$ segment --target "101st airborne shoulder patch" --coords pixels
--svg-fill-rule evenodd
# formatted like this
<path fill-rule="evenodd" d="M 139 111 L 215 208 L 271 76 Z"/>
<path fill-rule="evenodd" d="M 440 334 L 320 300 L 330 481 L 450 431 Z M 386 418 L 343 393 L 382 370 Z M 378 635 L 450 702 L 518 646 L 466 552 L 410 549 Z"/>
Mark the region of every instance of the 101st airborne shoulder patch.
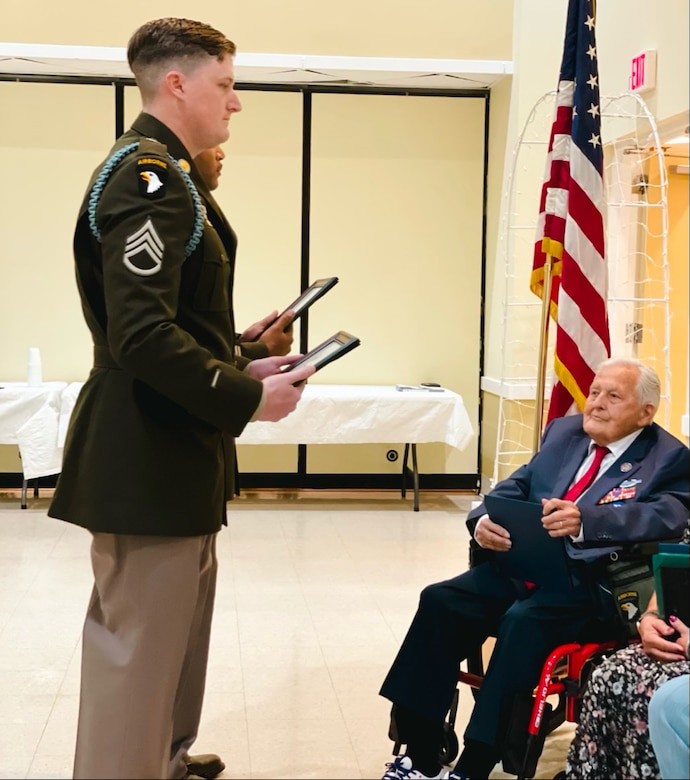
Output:
<path fill-rule="evenodd" d="M 137 162 L 137 173 L 139 190 L 140 194 L 149 199 L 156 199 L 162 197 L 165 192 L 168 174 L 168 167 L 165 161 L 152 157 L 141 157 Z"/>

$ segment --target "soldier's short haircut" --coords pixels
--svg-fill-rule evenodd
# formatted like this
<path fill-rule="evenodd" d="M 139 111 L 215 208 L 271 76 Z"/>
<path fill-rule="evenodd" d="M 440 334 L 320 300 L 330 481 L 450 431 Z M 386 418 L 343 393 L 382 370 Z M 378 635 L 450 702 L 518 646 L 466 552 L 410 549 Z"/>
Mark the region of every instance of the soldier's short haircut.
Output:
<path fill-rule="evenodd" d="M 236 52 L 236 45 L 220 32 L 208 24 L 183 18 L 166 17 L 149 21 L 135 31 L 128 42 L 127 51 L 128 63 L 143 94 L 151 94 L 164 74 L 171 69 L 189 70 L 210 56 L 222 61 L 226 56 L 233 56 Z"/>

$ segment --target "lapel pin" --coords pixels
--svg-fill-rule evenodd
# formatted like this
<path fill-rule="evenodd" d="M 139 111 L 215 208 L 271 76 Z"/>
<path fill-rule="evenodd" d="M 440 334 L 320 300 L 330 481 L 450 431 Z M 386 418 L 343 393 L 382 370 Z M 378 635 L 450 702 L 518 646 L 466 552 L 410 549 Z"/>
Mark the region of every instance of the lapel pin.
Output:
<path fill-rule="evenodd" d="M 620 468 L 621 472 L 627 472 L 631 470 L 633 465 L 629 462 L 625 462 L 621 464 Z"/>

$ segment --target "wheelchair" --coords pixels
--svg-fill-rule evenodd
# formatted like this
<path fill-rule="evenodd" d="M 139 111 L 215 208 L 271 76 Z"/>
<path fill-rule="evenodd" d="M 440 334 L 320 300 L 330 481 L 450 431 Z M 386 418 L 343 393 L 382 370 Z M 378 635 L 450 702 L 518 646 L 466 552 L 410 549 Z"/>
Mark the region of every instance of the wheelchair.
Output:
<path fill-rule="evenodd" d="M 620 641 L 612 640 L 607 642 L 569 643 L 558 646 L 547 658 L 543 665 L 538 683 L 532 695 L 515 699 L 503 745 L 501 757 L 504 771 L 522 780 L 529 780 L 535 776 L 537 764 L 542 752 L 546 736 L 565 722 L 577 723 L 580 712 L 580 697 L 594 668 L 608 655 L 623 646 Z M 455 729 L 459 700 L 460 688 L 456 688 L 443 730 L 439 762 L 444 765 L 452 765 L 459 753 L 459 742 Z M 483 674 L 483 663 L 480 655 L 467 660 L 467 671 L 459 670 L 458 683 L 469 687 L 473 693 L 482 686 Z M 389 735 L 394 742 L 393 755 L 399 754 L 401 747 L 393 721 Z M 547 699 L 558 695 L 557 706 L 553 706 Z M 564 773 L 558 773 L 554 780 L 564 777 Z"/>
<path fill-rule="evenodd" d="M 622 646 L 620 641 L 612 640 L 607 642 L 573 643 L 563 644 L 554 649 L 544 662 L 538 683 L 532 695 L 515 699 L 502 747 L 502 762 L 504 771 L 522 780 L 528 780 L 535 776 L 538 761 L 542 753 L 546 737 L 565 722 L 577 723 L 579 719 L 582 694 L 592 671 L 607 656 Z M 456 689 L 448 718 L 444 726 L 444 740 L 441 752 L 443 763 L 452 763 L 457 756 L 459 745 L 454 729 L 460 690 Z M 474 690 L 480 688 L 482 680 L 480 659 L 469 659 L 467 671 L 460 671 L 458 681 Z M 558 699 L 555 708 L 547 699 L 555 695 Z M 559 773 L 556 778 L 563 776 Z"/>
<path fill-rule="evenodd" d="M 632 638 L 623 630 L 618 630 L 616 638 L 607 641 L 575 642 L 563 644 L 555 648 L 544 662 L 537 685 L 532 694 L 527 694 L 514 700 L 501 743 L 501 759 L 504 772 L 515 775 L 519 780 L 531 780 L 535 775 L 546 737 L 565 722 L 575 723 L 579 721 L 581 705 L 580 697 L 593 670 L 609 655 L 625 646 L 639 642 L 639 638 Z M 455 729 L 459 700 L 460 688 L 456 688 L 443 729 L 442 743 L 438 761 L 444 765 L 452 765 L 459 753 L 459 742 Z M 475 696 L 483 681 L 483 661 L 481 651 L 466 660 L 467 670 L 459 670 L 458 683 L 469 687 Z M 648 558 L 656 551 L 658 542 L 643 542 L 630 549 L 635 555 L 630 559 L 639 562 L 640 556 Z M 469 568 L 486 561 L 484 551 L 471 539 L 469 547 Z M 396 724 L 392 718 L 388 737 L 394 742 L 393 755 L 399 754 L 402 743 L 398 736 Z M 553 696 L 558 696 L 556 707 L 546 700 Z M 563 780 L 566 772 L 559 772 L 553 780 Z"/>
<path fill-rule="evenodd" d="M 580 699 L 592 671 L 608 655 L 636 639 L 629 640 L 621 635 L 609 641 L 581 643 L 572 642 L 556 647 L 544 662 L 538 683 L 532 694 L 514 699 L 501 747 L 501 759 L 504 771 L 522 780 L 529 780 L 534 777 L 537 764 L 542 752 L 546 736 L 565 722 L 578 723 L 581 705 Z M 459 687 L 455 690 L 443 731 L 439 760 L 442 765 L 452 765 L 459 753 L 459 742 L 455 729 L 460 691 Z M 459 670 L 458 681 L 460 685 L 468 686 L 474 695 L 481 686 L 484 672 L 481 650 L 466 660 L 467 671 Z M 469 546 L 469 567 L 476 566 L 485 560 L 483 552 L 472 539 Z M 393 755 L 399 755 L 401 744 L 393 718 L 389 734 L 394 743 Z M 554 695 L 558 697 L 556 707 L 546 700 Z M 564 773 L 559 773 L 556 778 L 564 777 Z"/>

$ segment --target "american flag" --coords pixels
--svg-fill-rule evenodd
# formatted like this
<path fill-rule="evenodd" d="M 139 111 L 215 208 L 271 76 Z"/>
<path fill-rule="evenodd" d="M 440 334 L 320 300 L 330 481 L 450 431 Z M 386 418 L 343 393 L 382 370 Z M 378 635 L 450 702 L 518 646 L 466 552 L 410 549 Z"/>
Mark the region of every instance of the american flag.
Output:
<path fill-rule="evenodd" d="M 543 299 L 544 283 L 544 267 L 548 253 L 552 258 L 552 279 L 550 314 L 556 324 L 554 355 L 556 381 L 551 394 L 548 420 L 582 409 L 597 366 L 611 354 L 607 310 L 607 275 L 605 257 L 605 194 L 603 182 L 603 157 L 596 43 L 594 0 L 569 0 L 564 48 L 557 97 L 557 105 L 549 143 L 545 180 L 543 185 L 530 286 L 533 292 Z"/>

